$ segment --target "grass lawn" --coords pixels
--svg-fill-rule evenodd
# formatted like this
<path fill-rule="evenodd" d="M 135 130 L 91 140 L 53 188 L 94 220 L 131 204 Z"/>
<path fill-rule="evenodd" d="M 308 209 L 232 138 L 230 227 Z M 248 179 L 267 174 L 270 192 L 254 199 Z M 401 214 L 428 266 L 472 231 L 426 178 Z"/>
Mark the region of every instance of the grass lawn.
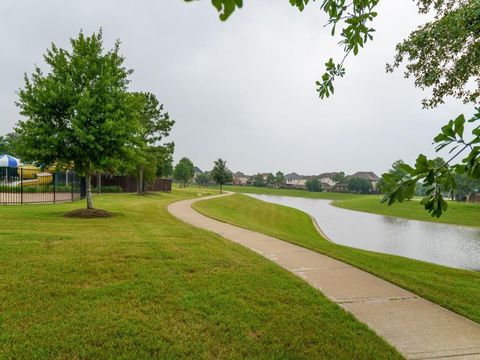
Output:
<path fill-rule="evenodd" d="M 0 358 L 25 359 L 146 359 L 151 358 L 174 359 L 184 358 L 221 359 L 390 359 L 401 358 L 397 352 L 366 327 L 300 279 L 251 251 L 208 232 L 192 227 L 173 218 L 166 210 L 166 205 L 173 201 L 196 196 L 201 190 L 195 188 L 154 195 L 112 194 L 95 197 L 95 205 L 116 213 L 115 217 L 107 219 L 66 219 L 61 216 L 67 211 L 84 206 L 83 202 L 52 205 L 0 206 Z"/>
<path fill-rule="evenodd" d="M 439 219 L 432 217 L 429 213 L 425 211 L 423 206 L 419 204 L 419 201 L 413 200 L 390 206 L 380 203 L 380 199 L 376 196 L 362 196 L 354 198 L 338 201 L 334 201 L 334 205 L 340 207 L 355 210 L 373 213 L 400 217 L 418 220 L 473 226 L 480 226 L 480 205 L 473 203 L 464 203 L 449 201 L 447 210 Z"/>
<path fill-rule="evenodd" d="M 303 190 L 291 189 L 278 189 L 262 187 L 244 186 L 239 186 L 225 185 L 223 188 L 228 191 L 240 193 L 261 194 L 298 197 L 313 198 L 324 199 L 337 200 L 352 199 L 364 196 L 360 195 L 345 193 L 323 192 L 311 192 Z"/>
<path fill-rule="evenodd" d="M 332 243 L 324 239 L 316 230 L 309 215 L 295 209 L 265 202 L 240 194 L 236 194 L 228 197 L 197 202 L 194 206 L 200 212 L 211 217 L 275 237 L 333 257 L 358 267 L 374 274 L 454 311 L 480 324 L 480 273 L 466 270 L 455 269 L 411 259 L 356 249 Z"/>
<path fill-rule="evenodd" d="M 231 191 L 239 193 L 265 194 L 269 195 L 288 196 L 311 198 L 327 199 L 334 200 L 333 204 L 339 207 L 354 210 L 384 215 L 394 216 L 416 220 L 454 224 L 472 226 L 480 226 L 480 204 L 464 203 L 449 201 L 449 206 L 447 211 L 438 219 L 430 215 L 418 201 L 414 200 L 401 203 L 397 203 L 391 206 L 380 203 L 382 195 L 361 195 L 345 193 L 336 193 L 322 192 L 318 193 L 291 189 L 276 189 L 260 187 L 225 186 L 225 189 Z"/>

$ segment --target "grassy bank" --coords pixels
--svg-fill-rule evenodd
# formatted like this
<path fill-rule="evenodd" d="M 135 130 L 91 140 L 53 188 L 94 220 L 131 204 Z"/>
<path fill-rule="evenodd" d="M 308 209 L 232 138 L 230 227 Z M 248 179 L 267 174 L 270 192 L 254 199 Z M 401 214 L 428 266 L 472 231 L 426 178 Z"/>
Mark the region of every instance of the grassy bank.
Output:
<path fill-rule="evenodd" d="M 262 194 L 282 196 L 302 197 L 309 198 L 327 199 L 334 200 L 354 199 L 355 198 L 362 197 L 362 195 L 351 194 L 345 193 L 323 192 L 311 192 L 303 190 L 291 189 L 279 189 L 262 187 L 244 186 L 234 186 L 228 185 L 223 187 L 225 190 L 240 193 Z"/>
<path fill-rule="evenodd" d="M 329 242 L 320 235 L 313 226 L 310 216 L 298 210 L 265 202 L 240 194 L 236 194 L 230 197 L 209 200 L 196 203 L 194 207 L 204 214 L 220 220 L 276 237 L 284 240 L 333 257 L 368 271 L 467 317 L 476 322 L 480 323 L 480 308 L 477 303 L 480 298 L 480 273 L 464 270 L 454 269 L 411 259 L 350 248 Z"/>
<path fill-rule="evenodd" d="M 340 201 L 334 201 L 334 205 L 343 208 L 385 215 L 394 216 L 418 220 L 472 226 L 480 226 L 480 204 L 464 203 L 450 201 L 448 204 L 448 209 L 439 219 L 432 217 L 429 213 L 425 211 L 423 206 L 419 204 L 419 201 L 413 200 L 390 206 L 380 203 L 378 197 L 366 196 L 349 199 L 344 199 Z"/>
<path fill-rule="evenodd" d="M 239 193 L 266 194 L 269 195 L 288 196 L 334 200 L 333 204 L 339 207 L 354 210 L 384 215 L 393 216 L 416 220 L 472 226 L 480 226 L 480 204 L 449 202 L 449 209 L 438 219 L 431 216 L 418 201 L 414 200 L 401 203 L 397 203 L 391 206 L 380 203 L 381 195 L 362 195 L 343 193 L 336 193 L 320 192 L 320 193 L 289 189 L 276 189 L 257 187 L 227 186 L 227 190 Z"/>
<path fill-rule="evenodd" d="M 95 198 L 95 205 L 113 212 L 117 216 L 107 219 L 66 219 L 61 216 L 64 212 L 84 206 L 84 203 L 54 205 L 0 206 L 0 358 L 29 359 L 82 359 L 86 358 L 145 359 L 151 358 L 174 359 L 184 358 L 225 359 L 257 358 L 262 359 L 353 359 L 392 359 L 401 357 L 391 347 L 362 324 L 298 278 L 250 251 L 210 233 L 184 224 L 168 214 L 165 206 L 173 201 L 196 196 L 201 190 L 194 188 L 167 194 L 140 196 L 129 194 L 102 195 Z"/>

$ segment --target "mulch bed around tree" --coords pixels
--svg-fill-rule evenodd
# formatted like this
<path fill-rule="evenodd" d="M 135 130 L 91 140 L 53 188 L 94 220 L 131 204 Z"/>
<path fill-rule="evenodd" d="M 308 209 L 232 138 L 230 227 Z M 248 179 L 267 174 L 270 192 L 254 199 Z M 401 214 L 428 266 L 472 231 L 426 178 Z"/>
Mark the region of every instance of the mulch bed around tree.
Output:
<path fill-rule="evenodd" d="M 108 211 L 100 209 L 77 209 L 72 211 L 71 211 L 63 215 L 63 217 L 70 218 L 81 218 L 85 219 L 98 218 L 109 218 L 114 216 L 114 214 Z"/>

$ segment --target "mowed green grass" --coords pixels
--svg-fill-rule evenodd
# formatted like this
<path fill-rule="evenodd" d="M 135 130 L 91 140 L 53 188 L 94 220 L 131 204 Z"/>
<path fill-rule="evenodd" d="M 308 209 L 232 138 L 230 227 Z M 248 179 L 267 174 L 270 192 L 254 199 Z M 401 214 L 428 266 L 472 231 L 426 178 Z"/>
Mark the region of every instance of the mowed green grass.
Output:
<path fill-rule="evenodd" d="M 401 358 L 397 352 L 366 327 L 303 281 L 253 252 L 210 233 L 178 221 L 167 212 L 166 207 L 169 202 L 196 196 L 201 190 L 187 189 L 168 194 L 141 196 L 130 194 L 114 194 L 95 197 L 95 206 L 112 211 L 117 215 L 109 219 L 66 219 L 61 216 L 66 211 L 84 206 L 83 202 L 59 205 L 0 206 L 0 358 L 11 359 L 234 359 L 389 359 Z"/>
<path fill-rule="evenodd" d="M 239 193 L 264 194 L 271 195 L 313 198 L 334 200 L 333 205 L 343 208 L 372 213 L 399 217 L 416 220 L 463 225 L 472 226 L 480 226 L 480 204 L 468 203 L 463 203 L 451 201 L 448 202 L 448 210 L 438 219 L 430 215 L 423 207 L 418 200 L 405 201 L 402 203 L 396 203 L 390 206 L 384 203 L 381 203 L 382 195 L 362 195 L 346 193 L 320 192 L 310 192 L 301 190 L 287 189 L 276 189 L 260 187 L 225 186 L 225 189 L 231 191 Z"/>
<path fill-rule="evenodd" d="M 480 226 L 480 205 L 473 203 L 462 203 L 453 201 L 449 201 L 447 211 L 443 213 L 440 218 L 432 217 L 417 200 L 404 201 L 403 203 L 395 204 L 390 206 L 380 203 L 380 199 L 376 196 L 362 196 L 350 199 L 345 199 L 338 201 L 334 201 L 333 205 L 343 208 L 354 210 L 399 217 L 418 220 L 472 226 Z"/>
<path fill-rule="evenodd" d="M 352 199 L 362 197 L 362 195 L 351 194 L 347 193 L 321 192 L 311 192 L 303 190 L 291 189 L 279 189 L 262 187 L 244 186 L 239 186 L 225 185 L 223 188 L 228 191 L 240 193 L 261 194 L 298 197 L 313 198 L 324 199 L 337 200 Z"/>
<path fill-rule="evenodd" d="M 324 239 L 316 230 L 309 215 L 296 209 L 265 202 L 240 194 L 236 194 L 231 196 L 198 202 L 193 206 L 200 212 L 213 218 L 266 234 L 307 248 L 351 264 L 374 274 L 454 311 L 480 324 L 480 273 L 466 270 L 455 269 L 402 257 L 361 250 L 335 244 Z"/>

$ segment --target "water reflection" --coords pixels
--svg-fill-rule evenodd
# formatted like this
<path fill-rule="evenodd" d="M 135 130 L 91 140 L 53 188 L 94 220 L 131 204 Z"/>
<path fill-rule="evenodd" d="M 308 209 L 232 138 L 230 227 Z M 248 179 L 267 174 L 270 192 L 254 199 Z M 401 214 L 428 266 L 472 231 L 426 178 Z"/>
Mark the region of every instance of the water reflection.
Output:
<path fill-rule="evenodd" d="M 313 216 L 326 235 L 333 241 L 341 244 L 364 249 L 403 256 L 458 268 L 480 270 L 480 229 L 469 227 L 417 221 L 400 218 L 378 215 L 338 208 L 331 205 L 329 200 L 287 197 L 281 196 L 248 194 L 258 199 L 299 209 Z"/>

